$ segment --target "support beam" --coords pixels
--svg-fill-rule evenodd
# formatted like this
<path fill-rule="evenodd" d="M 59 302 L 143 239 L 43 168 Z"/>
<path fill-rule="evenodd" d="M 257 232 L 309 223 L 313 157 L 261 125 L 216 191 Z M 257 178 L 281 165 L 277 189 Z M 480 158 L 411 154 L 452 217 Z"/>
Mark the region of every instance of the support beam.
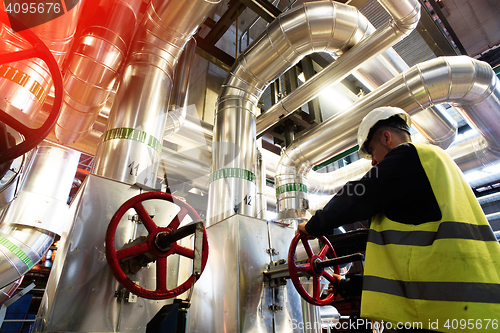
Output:
<path fill-rule="evenodd" d="M 319 123 L 318 124 L 322 122 L 322 116 L 320 107 L 319 98 L 317 97 L 308 102 L 309 116 L 309 122 Z M 313 66 L 312 60 L 310 56 L 306 56 L 300 61 L 302 68 L 306 81 L 316 74 L 315 73 Z"/>
<path fill-rule="evenodd" d="M 197 44 L 196 54 L 200 56 L 224 70 L 227 71 L 231 68 L 235 61 L 235 58 L 223 51 L 199 36 L 200 35 L 195 35 L 195 37 Z"/>
<path fill-rule="evenodd" d="M 230 0 L 228 4 L 228 8 L 214 26 L 205 38 L 206 42 L 215 45 L 231 26 L 235 21 L 238 15 L 236 14 L 241 14 L 245 10 L 247 6 L 243 3 L 237 0 Z"/>
<path fill-rule="evenodd" d="M 274 7 L 269 1 L 263 0 L 238 0 L 249 8 L 268 22 L 272 22 L 281 12 L 278 8 Z"/>

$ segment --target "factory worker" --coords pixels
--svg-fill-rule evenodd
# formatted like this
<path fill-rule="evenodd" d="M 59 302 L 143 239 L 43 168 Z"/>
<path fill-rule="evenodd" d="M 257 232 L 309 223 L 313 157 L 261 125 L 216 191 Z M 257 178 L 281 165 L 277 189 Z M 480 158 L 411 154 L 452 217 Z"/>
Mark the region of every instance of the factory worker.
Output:
<path fill-rule="evenodd" d="M 372 111 L 362 120 L 358 132 L 359 155 L 371 160 L 373 167 L 361 180 L 350 182 L 307 222 L 299 224 L 299 230 L 315 237 L 332 234 L 335 227 L 370 218 L 370 227 L 366 251 L 361 302 L 361 317 L 378 321 L 391 322 L 395 328 L 398 323 L 422 323 L 422 329 L 441 332 L 497 332 L 500 328 L 500 247 L 483 212 L 463 174 L 451 158 L 437 146 L 412 143 L 409 132 L 412 120 L 402 109 L 391 107 L 380 107 Z"/>

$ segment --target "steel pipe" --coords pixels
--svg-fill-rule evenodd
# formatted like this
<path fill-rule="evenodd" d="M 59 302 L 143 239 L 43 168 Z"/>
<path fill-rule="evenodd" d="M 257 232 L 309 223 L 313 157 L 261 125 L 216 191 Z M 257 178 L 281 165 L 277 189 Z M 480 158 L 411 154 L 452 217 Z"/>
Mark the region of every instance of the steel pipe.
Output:
<path fill-rule="evenodd" d="M 338 83 L 350 73 L 358 68 L 365 62 L 372 59 L 397 42 L 409 34 L 416 26 L 420 17 L 420 6 L 418 1 L 414 0 L 398 1 L 378 0 L 391 15 L 393 19 L 381 27 L 371 34 L 365 39 L 351 48 L 337 59 L 299 87 L 291 94 L 281 100 L 266 111 L 258 120 L 259 132 L 264 132 L 275 124 L 282 118 L 287 116 L 297 108 L 314 98 L 318 96 L 321 91 Z"/>
<path fill-rule="evenodd" d="M 2 221 L 0 229 L 0 288 L 5 286 L 20 278 L 32 268 L 35 264 L 41 260 L 57 236 L 61 235 L 69 214 L 69 207 L 67 202 L 78 164 L 80 154 L 68 149 L 49 145 L 43 145 L 37 149 L 36 155 L 17 197 L 10 205 Z"/>
<path fill-rule="evenodd" d="M 113 88 L 122 65 L 125 60 L 130 42 L 137 22 L 137 16 L 142 0 L 133 0 L 126 2 L 122 0 L 114 0 L 108 20 L 101 25 L 93 25 L 84 30 L 73 55 L 64 79 L 64 100 L 54 132 L 59 142 L 66 144 L 78 141 L 88 135 L 100 111 L 106 103 Z"/>
<path fill-rule="evenodd" d="M 93 172 L 98 175 L 130 184 L 155 188 L 162 143 L 168 100 L 172 86 L 173 71 L 180 55 L 187 42 L 219 1 L 200 0 L 187 2 L 180 0 L 167 1 L 153 0 L 149 5 L 132 43 L 124 72 L 109 117 L 106 129 L 96 155 Z"/>
<path fill-rule="evenodd" d="M 194 59 L 196 47 L 196 40 L 192 37 L 187 43 L 184 50 L 181 55 L 175 70 L 173 85 L 170 98 L 170 103 L 164 132 L 164 136 L 168 136 L 178 132 L 185 122 L 187 111 L 187 107 L 188 91 L 191 69 Z"/>
<path fill-rule="evenodd" d="M 283 154 L 277 169 L 277 179 L 297 179 L 300 183 L 305 184 L 305 176 L 312 166 L 348 149 L 356 144 L 356 131 L 363 117 L 375 107 L 387 105 L 401 107 L 411 115 L 424 108 L 441 103 L 449 103 L 458 108 L 465 119 L 482 134 L 484 139 L 477 142 L 483 146 L 482 159 L 487 161 L 500 156 L 500 126 L 491 126 L 499 116 L 500 87 L 494 72 L 488 64 L 465 56 L 435 58 L 434 59 L 417 65 L 391 80 L 360 100 L 344 111 L 310 130 L 292 144 Z M 479 164 L 476 158 L 471 158 L 470 152 L 477 149 L 469 148 L 463 156 L 455 158 L 458 164 L 469 169 Z M 286 210 L 294 209 L 298 206 L 286 206 L 286 200 L 294 199 L 292 195 L 286 194 L 278 200 L 278 210 L 282 216 L 286 216 Z"/>
<path fill-rule="evenodd" d="M 417 124 L 421 134 L 431 143 L 445 149 L 449 147 L 456 137 L 457 129 L 457 125 L 453 118 L 451 118 L 445 108 L 441 105 L 434 105 L 419 112 L 412 117 L 412 121 Z M 391 48 L 389 48 L 381 54 L 370 61 L 364 63 L 358 70 L 353 72 L 352 75 L 362 82 L 371 92 L 378 87 L 409 68 L 405 61 Z"/>
<path fill-rule="evenodd" d="M 355 8 L 330 1 L 318 1 L 304 4 L 280 15 L 240 56 L 223 83 L 216 107 L 216 116 L 214 129 L 212 174 L 209 189 L 209 200 L 207 220 L 208 225 L 228 217 L 236 212 L 255 217 L 254 205 L 248 205 L 248 197 L 255 198 L 255 150 L 257 102 L 265 87 L 275 78 L 306 55 L 314 52 L 325 51 L 343 53 L 364 38 L 367 34 L 368 22 Z"/>
<path fill-rule="evenodd" d="M 257 186 L 256 203 L 255 201 L 256 207 L 256 217 L 260 219 L 266 219 L 267 203 L 265 189 L 266 191 L 266 173 L 265 162 L 261 153 L 261 149 L 257 149 L 257 155 L 256 176 Z"/>
<path fill-rule="evenodd" d="M 0 108 L 14 117 L 28 127 L 33 127 L 34 122 L 52 86 L 52 79 L 47 66 L 41 59 L 33 58 L 0 65 L 0 90 L 2 94 L 0 100 Z M 67 13 L 56 18 L 46 23 L 30 28 L 47 46 L 52 53 L 60 68 L 64 61 L 75 33 L 80 11 L 82 6 L 80 2 Z M 8 53 L 33 48 L 30 44 L 23 40 L 8 27 L 0 22 L 0 53 Z"/>

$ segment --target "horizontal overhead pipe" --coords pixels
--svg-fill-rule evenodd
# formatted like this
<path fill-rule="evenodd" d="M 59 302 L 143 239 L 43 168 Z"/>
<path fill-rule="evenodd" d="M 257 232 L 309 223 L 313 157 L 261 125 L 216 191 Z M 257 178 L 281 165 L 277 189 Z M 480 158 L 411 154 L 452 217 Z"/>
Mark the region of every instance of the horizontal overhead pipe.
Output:
<path fill-rule="evenodd" d="M 355 145 L 357 129 L 363 117 L 374 108 L 387 105 L 400 107 L 412 115 L 423 109 L 436 104 L 449 103 L 456 107 L 468 122 L 481 133 L 483 139 L 475 144 L 481 144 L 481 159 L 489 161 L 500 155 L 500 128 L 495 120 L 500 119 L 500 87 L 494 72 L 488 64 L 465 56 L 438 58 L 416 65 L 378 88 L 341 113 L 308 131 L 291 145 L 282 155 L 276 172 L 277 188 L 283 184 L 283 179 L 290 179 L 297 184 L 306 184 L 306 175 L 313 166 Z M 478 165 L 471 156 L 469 149 L 462 157 L 455 158 L 458 164 L 468 169 Z M 277 207 L 282 217 L 294 215 L 287 211 L 287 206 L 279 202 L 286 200 L 290 193 L 286 193 L 278 199 Z"/>
<path fill-rule="evenodd" d="M 393 19 L 388 22 L 359 43 L 340 56 L 337 60 L 333 62 L 296 89 L 293 93 L 287 96 L 271 107 L 261 116 L 257 119 L 258 134 L 262 133 L 277 123 L 281 118 L 286 116 L 302 105 L 319 95 L 323 89 L 330 87 L 338 83 L 353 71 L 357 69 L 365 62 L 372 59 L 397 42 L 409 34 L 416 26 L 420 17 L 420 6 L 417 0 L 396 1 L 384 0 L 378 0 L 382 5 L 391 15 Z"/>

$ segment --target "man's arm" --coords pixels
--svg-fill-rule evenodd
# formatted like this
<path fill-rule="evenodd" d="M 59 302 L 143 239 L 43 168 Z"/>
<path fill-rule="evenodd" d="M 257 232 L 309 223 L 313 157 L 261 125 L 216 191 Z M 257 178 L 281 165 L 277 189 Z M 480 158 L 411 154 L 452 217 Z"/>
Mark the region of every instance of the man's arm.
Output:
<path fill-rule="evenodd" d="M 391 150 L 378 165 L 373 167 L 362 179 L 346 183 L 334 197 L 306 223 L 299 224 L 299 230 L 304 231 L 311 235 L 316 236 L 332 234 L 333 229 L 342 225 L 368 219 L 380 212 L 384 212 L 389 218 L 402 223 L 413 223 L 436 218 L 432 216 L 422 216 L 420 212 L 435 211 L 439 209 L 435 201 L 433 193 L 414 146 L 410 144 L 403 144 Z"/>

